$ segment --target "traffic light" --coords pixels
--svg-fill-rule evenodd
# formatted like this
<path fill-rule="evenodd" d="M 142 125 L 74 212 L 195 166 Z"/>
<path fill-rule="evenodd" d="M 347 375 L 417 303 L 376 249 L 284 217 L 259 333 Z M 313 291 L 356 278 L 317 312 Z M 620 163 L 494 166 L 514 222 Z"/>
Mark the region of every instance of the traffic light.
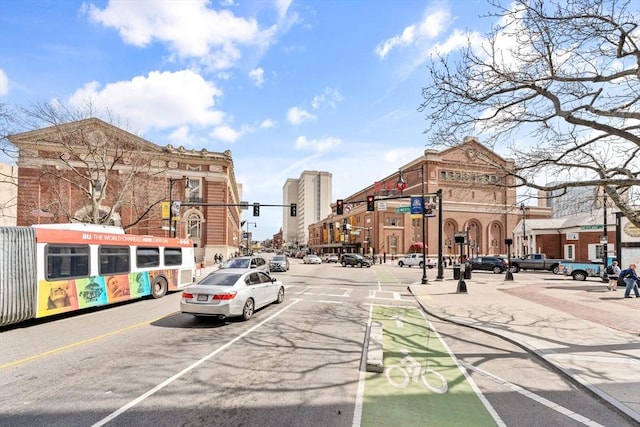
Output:
<path fill-rule="evenodd" d="M 290 206 L 290 216 L 294 217 L 297 216 L 297 204 L 295 203 L 291 203 Z"/>
<path fill-rule="evenodd" d="M 374 196 L 370 195 L 368 196 L 367 197 L 367 211 L 374 211 L 375 209 Z"/>
<path fill-rule="evenodd" d="M 260 214 L 260 204 L 258 203 L 254 203 L 253 206 L 253 216 L 259 216 Z"/>
<path fill-rule="evenodd" d="M 336 209 L 336 214 L 339 215 L 343 215 L 344 211 L 344 206 L 343 199 L 339 199 L 337 200 Z"/>

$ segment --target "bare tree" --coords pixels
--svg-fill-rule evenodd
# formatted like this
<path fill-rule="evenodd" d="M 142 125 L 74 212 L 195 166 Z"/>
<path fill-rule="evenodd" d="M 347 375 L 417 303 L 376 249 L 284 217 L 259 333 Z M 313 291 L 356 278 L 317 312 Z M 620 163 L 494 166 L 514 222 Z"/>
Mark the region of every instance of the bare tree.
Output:
<path fill-rule="evenodd" d="M 515 169 L 504 172 L 515 177 L 514 186 L 557 193 L 570 187 L 600 187 L 631 222 L 640 227 L 637 187 L 640 183 L 640 51 L 639 10 L 631 10 L 629 1 L 605 0 L 513 0 L 505 7 L 497 0 L 488 0 L 495 10 L 489 17 L 499 18 L 498 23 L 483 40 L 470 34 L 465 48 L 457 56 L 434 55 L 428 66 L 432 81 L 423 90 L 424 101 L 419 110 L 426 113 L 430 128 L 429 146 L 456 145 L 465 135 L 480 135 L 481 140 L 492 149 L 503 148 L 515 161 Z"/>
<path fill-rule="evenodd" d="M 161 148 L 105 122 L 92 118 L 95 113 L 90 103 L 74 109 L 55 103 L 42 103 L 22 111 L 23 127 L 37 131 L 18 134 L 8 138 L 27 153 L 29 149 L 37 149 L 40 163 L 39 181 L 44 194 L 44 201 L 38 201 L 39 206 L 28 206 L 37 209 L 43 208 L 57 220 L 68 222 L 85 222 L 99 224 L 110 224 L 119 223 L 125 230 L 135 226 L 143 226 L 151 220 L 160 221 L 160 204 L 164 199 L 164 169 L 152 165 L 162 152 Z M 124 210 L 127 214 L 121 215 Z"/>
<path fill-rule="evenodd" d="M 16 164 L 17 153 L 14 146 L 8 141 L 7 137 L 12 131 L 15 121 L 15 114 L 5 103 L 0 103 L 0 164 L 0 186 L 2 193 L 0 200 L 0 217 L 5 224 L 14 223 L 16 215 L 17 197 L 17 173 Z"/>

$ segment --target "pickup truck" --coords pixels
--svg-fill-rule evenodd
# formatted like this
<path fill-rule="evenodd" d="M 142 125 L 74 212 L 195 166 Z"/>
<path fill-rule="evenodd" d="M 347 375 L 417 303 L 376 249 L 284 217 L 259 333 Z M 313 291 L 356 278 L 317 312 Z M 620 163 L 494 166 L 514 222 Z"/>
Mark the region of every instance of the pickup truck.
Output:
<path fill-rule="evenodd" d="M 607 283 L 608 279 L 603 273 L 603 267 L 602 263 L 590 262 L 588 261 L 584 262 L 562 261 L 559 266 L 559 273 L 569 276 L 570 275 L 574 280 L 583 281 L 590 277 L 597 277 Z"/>
<path fill-rule="evenodd" d="M 608 277 L 605 272 L 601 261 L 577 261 L 565 260 L 560 263 L 559 268 L 559 274 L 570 275 L 575 280 L 583 281 L 590 277 L 597 277 L 604 282 L 608 282 Z M 616 258 L 609 256 L 607 259 L 607 265 L 610 265 Z"/>
<path fill-rule="evenodd" d="M 517 273 L 521 270 L 545 270 L 553 272 L 555 274 L 559 273 L 558 267 L 560 263 L 568 260 L 547 258 L 545 254 L 533 253 L 520 258 L 511 259 L 511 264 L 513 271 Z"/>
<path fill-rule="evenodd" d="M 398 266 L 402 267 L 407 266 L 409 267 L 414 266 L 418 266 L 422 268 L 423 257 L 422 254 L 412 253 L 413 254 L 408 254 L 404 256 L 398 260 Z M 426 258 L 426 268 L 435 268 L 435 262 L 430 259 L 431 258 Z"/>

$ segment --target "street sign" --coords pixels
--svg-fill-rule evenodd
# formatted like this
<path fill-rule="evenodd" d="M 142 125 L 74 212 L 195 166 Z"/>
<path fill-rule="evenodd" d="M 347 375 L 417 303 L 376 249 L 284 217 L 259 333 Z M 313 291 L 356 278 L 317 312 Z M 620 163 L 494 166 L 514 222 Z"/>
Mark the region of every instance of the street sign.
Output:
<path fill-rule="evenodd" d="M 404 206 L 400 207 L 396 207 L 395 210 L 396 213 L 410 213 L 411 211 L 411 207 L 409 206 Z"/>

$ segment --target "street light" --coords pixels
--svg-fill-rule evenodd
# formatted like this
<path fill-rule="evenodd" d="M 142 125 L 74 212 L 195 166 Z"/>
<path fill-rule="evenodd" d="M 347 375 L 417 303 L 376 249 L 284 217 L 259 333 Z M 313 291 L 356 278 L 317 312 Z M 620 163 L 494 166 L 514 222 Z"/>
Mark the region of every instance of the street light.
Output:
<path fill-rule="evenodd" d="M 421 214 L 422 224 L 422 268 L 423 272 L 421 282 L 421 284 L 428 284 L 428 279 L 426 273 L 426 231 L 425 204 L 424 198 L 425 194 L 424 167 L 424 164 L 421 164 L 420 168 L 417 168 L 405 170 L 405 172 L 410 171 L 420 171 L 421 187 L 421 200 L 422 210 Z M 395 186 L 401 191 L 406 188 L 406 183 L 402 175 L 402 170 L 400 170 L 398 180 Z"/>
<path fill-rule="evenodd" d="M 523 223 L 522 232 L 523 236 L 522 237 L 522 256 L 526 256 L 526 247 L 525 243 L 526 237 L 526 214 L 525 207 L 524 203 L 520 203 L 520 208 L 522 211 L 523 218 L 522 223 Z"/>
<path fill-rule="evenodd" d="M 170 185 L 169 194 L 170 217 L 169 220 L 170 235 L 175 238 L 176 236 L 176 219 L 179 215 L 180 207 L 180 201 L 174 201 L 172 195 L 173 183 L 180 181 L 185 181 L 185 188 L 189 188 L 189 177 L 183 177 L 181 178 L 169 178 Z"/>

